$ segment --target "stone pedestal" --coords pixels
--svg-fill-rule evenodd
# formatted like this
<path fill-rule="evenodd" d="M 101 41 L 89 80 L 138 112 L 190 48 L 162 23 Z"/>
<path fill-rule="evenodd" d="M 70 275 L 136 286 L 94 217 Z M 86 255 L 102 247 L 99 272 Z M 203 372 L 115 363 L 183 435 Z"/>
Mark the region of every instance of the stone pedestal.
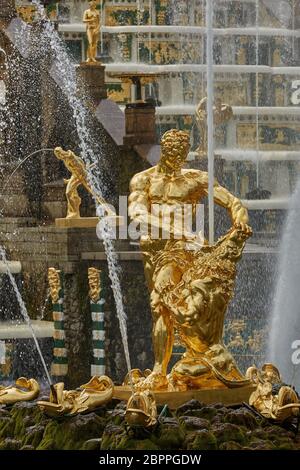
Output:
<path fill-rule="evenodd" d="M 157 140 L 155 124 L 155 107 L 146 103 L 133 103 L 126 106 L 125 114 L 126 132 L 125 136 L 123 140 L 124 145 L 130 147 L 135 145 L 146 144 L 156 144 Z"/>
<path fill-rule="evenodd" d="M 95 106 L 95 107 L 99 105 L 100 101 L 107 98 L 107 94 L 105 82 L 105 66 L 100 63 L 91 63 L 83 62 L 77 69 L 77 81 L 78 89 L 80 96 L 86 99 L 90 105 Z"/>

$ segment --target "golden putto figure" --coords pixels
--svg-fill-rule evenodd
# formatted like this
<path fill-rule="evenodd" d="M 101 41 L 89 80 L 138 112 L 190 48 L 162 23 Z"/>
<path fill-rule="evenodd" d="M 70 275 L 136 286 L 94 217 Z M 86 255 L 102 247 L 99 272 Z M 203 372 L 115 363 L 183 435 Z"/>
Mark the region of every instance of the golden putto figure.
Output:
<path fill-rule="evenodd" d="M 139 389 L 163 389 L 184 390 L 189 389 L 234 387 L 250 384 L 238 369 L 233 358 L 222 343 L 224 317 L 233 292 L 236 273 L 236 264 L 240 258 L 247 239 L 251 234 L 247 211 L 239 200 L 216 182 L 214 188 L 215 202 L 228 210 L 232 221 L 232 229 L 211 248 L 205 241 L 203 247 L 203 235 L 190 233 L 182 220 L 183 205 L 195 206 L 208 192 L 208 175 L 204 172 L 192 169 L 183 169 L 189 151 L 190 143 L 189 134 L 176 130 L 171 130 L 164 135 L 161 142 L 161 158 L 157 166 L 135 175 L 131 182 L 129 213 L 132 219 L 148 228 L 148 232 L 141 236 L 141 248 L 143 252 L 145 272 L 150 294 L 153 323 L 153 339 L 155 362 L 152 373 L 137 385 Z M 174 341 L 174 329 L 178 332 L 181 342 L 186 348 L 186 352 L 181 360 L 176 364 L 167 378 L 167 369 L 172 353 Z M 152 207 L 155 203 L 167 206 L 169 211 L 177 214 L 169 220 L 169 226 L 165 227 L 165 219 L 152 212 Z M 164 238 L 161 234 L 157 239 L 152 238 L 153 229 L 158 227 L 169 235 Z"/>
<path fill-rule="evenodd" d="M 85 62 L 92 63 L 97 63 L 96 57 L 97 53 L 97 47 L 99 39 L 100 27 L 100 16 L 99 12 L 96 7 L 97 7 L 97 2 L 93 0 L 89 2 L 90 9 L 84 10 L 83 21 L 86 25 L 86 29 L 88 42 L 87 55 L 87 61 Z"/>
<path fill-rule="evenodd" d="M 108 205 L 104 199 L 94 192 L 89 183 L 85 164 L 81 158 L 76 155 L 71 150 L 65 151 L 60 147 L 56 147 L 54 151 L 55 156 L 64 163 L 65 167 L 70 171 L 71 175 L 70 179 L 66 179 L 64 180 L 67 185 L 66 189 L 67 207 L 67 219 L 76 219 L 80 218 L 80 211 L 81 199 L 78 193 L 78 187 L 81 185 L 93 196 L 99 204 L 103 206 L 108 215 L 115 216 L 115 214 L 108 206 Z"/>

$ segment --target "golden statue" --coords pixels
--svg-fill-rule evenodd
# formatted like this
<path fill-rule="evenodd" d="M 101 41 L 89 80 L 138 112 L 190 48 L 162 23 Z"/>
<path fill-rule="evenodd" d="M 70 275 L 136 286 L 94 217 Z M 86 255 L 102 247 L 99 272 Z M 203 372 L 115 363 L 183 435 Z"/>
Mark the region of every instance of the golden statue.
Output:
<path fill-rule="evenodd" d="M 259 412 L 266 418 L 279 422 L 299 416 L 300 406 L 300 402 L 299 397 L 293 388 L 290 387 L 283 384 L 278 370 L 274 365 L 267 363 L 260 370 L 253 366 L 247 370 L 246 375 L 253 384 L 257 386 L 256 390 L 252 393 L 249 399 L 249 404 Z"/>
<path fill-rule="evenodd" d="M 65 151 L 58 146 L 54 151 L 55 156 L 64 163 L 65 167 L 71 172 L 71 178 L 64 180 L 67 185 L 66 189 L 67 207 L 67 214 L 66 219 L 80 219 L 80 211 L 81 199 L 78 193 L 78 187 L 81 185 L 94 197 L 99 204 L 103 206 L 107 214 L 111 216 L 115 216 L 115 214 L 109 207 L 105 200 L 93 191 L 89 183 L 85 164 L 81 158 L 74 154 L 71 150 Z"/>
<path fill-rule="evenodd" d="M 208 194 L 208 176 L 206 172 L 192 169 L 183 169 L 190 147 L 190 138 L 187 132 L 172 130 L 164 134 L 161 143 L 161 157 L 158 165 L 134 176 L 131 182 L 129 214 L 134 221 L 148 228 L 148 232 L 141 236 L 141 249 L 143 253 L 145 272 L 150 294 L 153 323 L 153 339 L 155 362 L 152 373 L 138 384 L 139 389 L 165 389 L 169 387 L 174 390 L 235 387 L 250 384 L 238 369 L 233 358 L 222 343 L 224 317 L 230 300 L 233 294 L 236 265 L 241 256 L 246 240 L 252 233 L 248 224 L 248 213 L 242 202 L 215 181 L 214 192 L 215 202 L 228 210 L 232 220 L 233 226 L 229 232 L 213 246 L 203 245 L 203 235 L 190 233 L 182 218 L 183 208 L 188 204 L 194 207 Z M 178 331 L 182 343 L 187 349 L 183 357 L 173 368 L 168 378 L 167 369 L 171 357 L 174 340 L 174 330 Z M 166 221 L 152 210 L 153 204 L 167 206 L 167 212 L 176 212 L 166 227 Z M 160 236 L 156 238 L 152 237 L 153 229 L 160 229 Z M 163 237 L 162 232 L 168 235 L 169 239 Z"/>
<path fill-rule="evenodd" d="M 197 125 L 200 133 L 201 142 L 197 150 L 200 157 L 204 157 L 207 156 L 207 99 L 205 96 L 199 103 L 197 107 L 195 116 Z M 226 104 L 222 103 L 221 99 L 216 99 L 215 104 L 213 109 L 214 113 L 214 126 L 216 127 L 232 119 L 233 115 L 233 111 L 231 106 Z"/>
<path fill-rule="evenodd" d="M 126 409 L 125 414 L 125 419 L 127 423 L 131 426 L 153 427 L 157 422 L 157 409 L 154 395 L 149 390 L 144 392 L 136 392 L 129 398 Z"/>
<path fill-rule="evenodd" d="M 100 282 L 100 275 L 101 271 L 95 268 L 92 267 L 88 269 L 89 290 L 89 295 L 92 301 L 96 303 L 99 300 L 100 296 L 101 285 Z"/>
<path fill-rule="evenodd" d="M 53 268 L 53 267 L 48 269 L 48 281 L 50 289 L 50 292 L 52 303 L 57 303 L 59 299 L 59 293 L 61 289 L 60 272 L 60 271 Z"/>
<path fill-rule="evenodd" d="M 98 3 L 94 0 L 89 2 L 90 9 L 84 10 L 83 21 L 86 25 L 87 38 L 88 40 L 87 58 L 86 62 L 91 63 L 97 63 L 96 57 L 97 53 L 97 47 L 99 39 L 100 27 L 100 16 L 99 12 L 96 7 Z"/>
<path fill-rule="evenodd" d="M 18 402 L 31 401 L 37 398 L 40 392 L 40 388 L 38 382 L 33 379 L 27 379 L 23 377 L 17 379 L 14 386 L 0 387 L 0 405 L 12 405 Z"/>
<path fill-rule="evenodd" d="M 77 390 L 68 391 L 64 390 L 64 383 L 59 383 L 54 385 L 54 394 L 51 390 L 49 402 L 43 401 L 38 401 L 39 408 L 51 417 L 58 417 L 66 415 L 71 416 L 85 412 L 91 412 L 107 403 L 112 399 L 114 388 L 113 383 L 109 377 L 105 376 L 98 377 L 94 376 L 88 383 L 80 386 L 81 391 Z"/>

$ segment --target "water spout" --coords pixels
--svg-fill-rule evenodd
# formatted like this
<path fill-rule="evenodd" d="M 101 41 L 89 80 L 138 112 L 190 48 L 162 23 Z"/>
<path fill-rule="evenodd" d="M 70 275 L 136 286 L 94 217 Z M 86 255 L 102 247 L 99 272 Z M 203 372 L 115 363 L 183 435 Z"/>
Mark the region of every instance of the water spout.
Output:
<path fill-rule="evenodd" d="M 279 263 L 279 272 L 272 312 L 271 311 L 269 341 L 267 355 L 267 361 L 273 362 L 280 370 L 286 382 L 300 388 L 300 366 L 294 359 L 295 352 L 294 346 L 298 340 L 300 344 L 300 304 L 299 297 L 300 275 L 300 256 L 299 252 L 300 240 L 300 180 L 290 202 L 289 212 L 281 245 L 281 253 Z"/>
<path fill-rule="evenodd" d="M 6 273 L 9 278 L 17 298 L 20 307 L 20 311 L 23 318 L 25 322 L 26 322 L 31 333 L 43 366 L 46 376 L 48 382 L 51 388 L 52 383 L 49 372 L 48 370 L 42 353 L 35 333 L 29 316 L 24 302 L 14 277 L 11 272 L 6 256 L 4 248 L 0 244 L 0 255 L 4 264 L 6 268 Z"/>

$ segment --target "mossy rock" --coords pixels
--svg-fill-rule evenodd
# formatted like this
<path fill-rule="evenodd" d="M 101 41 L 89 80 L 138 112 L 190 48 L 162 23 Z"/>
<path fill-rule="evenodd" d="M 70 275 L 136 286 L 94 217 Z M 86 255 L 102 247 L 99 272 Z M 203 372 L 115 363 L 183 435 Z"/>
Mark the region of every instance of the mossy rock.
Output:
<path fill-rule="evenodd" d="M 124 428 L 110 423 L 106 427 L 102 436 L 101 446 L 101 450 L 112 450 L 116 449 L 117 446 L 122 437 L 125 432 Z"/>
<path fill-rule="evenodd" d="M 158 445 L 160 449 L 165 450 L 178 449 L 182 448 L 183 443 L 185 439 L 185 434 L 184 430 L 180 427 L 178 423 L 176 424 L 161 424 L 159 431 L 159 437 L 152 436 L 151 440 L 152 440 Z"/>
<path fill-rule="evenodd" d="M 136 441 L 136 445 L 135 450 L 160 450 L 160 447 L 154 443 L 151 439 L 143 439 L 145 440 Z"/>
<path fill-rule="evenodd" d="M 79 450 L 87 440 L 100 437 L 104 429 L 106 422 L 105 420 L 94 413 L 86 415 L 80 415 L 59 421 L 53 420 L 49 422 L 45 428 L 43 439 L 37 449 L 44 448 L 44 441 L 46 446 L 49 440 L 54 442 L 54 449 L 59 450 Z"/>
<path fill-rule="evenodd" d="M 198 410 L 204 406 L 206 406 L 197 400 L 193 399 L 183 404 L 177 408 L 176 413 L 179 416 L 186 414 L 189 414 L 190 411 L 196 409 Z"/>
<path fill-rule="evenodd" d="M 223 420 L 229 423 L 234 424 L 245 427 L 252 430 L 256 428 L 257 428 L 258 424 L 256 419 L 252 413 L 246 409 L 242 408 L 228 412 Z"/>
<path fill-rule="evenodd" d="M 7 437 L 11 437 L 15 435 L 14 434 L 15 423 L 12 417 L 4 417 L 0 419 L 0 440 L 1 440 Z"/>
<path fill-rule="evenodd" d="M 32 445 L 35 449 L 39 445 L 43 438 L 45 427 L 40 425 L 35 425 L 37 426 L 31 426 L 27 428 L 26 427 L 26 432 L 25 436 L 23 440 L 23 445 Z"/>
<path fill-rule="evenodd" d="M 37 450 L 57 450 L 55 443 L 55 441 L 53 438 L 49 438 L 47 439 L 43 438 L 43 439 L 39 445 L 36 449 Z"/>
<path fill-rule="evenodd" d="M 238 442 L 242 444 L 245 444 L 247 440 L 246 437 L 245 433 L 239 426 L 232 424 L 228 423 L 224 423 L 213 429 L 212 431 L 217 440 L 219 445 L 225 442 L 233 441 Z"/>
<path fill-rule="evenodd" d="M 244 450 L 257 450 L 255 451 L 264 450 L 273 450 L 276 448 L 273 443 L 267 440 L 257 439 L 253 439 Z"/>
<path fill-rule="evenodd" d="M 202 408 L 198 409 L 193 409 L 189 414 L 189 416 L 194 416 L 205 419 L 211 421 L 217 416 L 218 412 L 218 411 L 215 407 L 211 406 L 203 406 Z"/>
<path fill-rule="evenodd" d="M 15 404 L 11 411 L 11 415 L 14 421 L 14 437 L 22 439 L 25 433 L 25 429 L 29 422 L 33 423 L 36 425 L 45 420 L 45 417 L 41 410 L 38 408 L 35 402 L 23 402 Z"/>
<path fill-rule="evenodd" d="M 100 450 L 101 443 L 101 439 L 99 438 L 97 439 L 92 439 L 88 440 L 85 442 L 84 443 L 80 450 Z"/>
<path fill-rule="evenodd" d="M 210 432 L 207 430 L 200 430 L 193 433 L 189 433 L 186 439 L 185 444 L 186 448 L 189 450 L 216 450 L 217 448 L 217 440 L 215 436 Z"/>
<path fill-rule="evenodd" d="M 233 441 L 228 441 L 230 442 L 226 442 L 222 443 L 219 447 L 219 450 L 240 450 L 242 449 L 242 445 L 237 442 Z"/>
<path fill-rule="evenodd" d="M 18 450 L 21 448 L 22 444 L 20 440 L 9 438 L 7 438 L 1 442 L 0 445 L 0 450 Z"/>
<path fill-rule="evenodd" d="M 210 423 L 211 422 L 206 419 L 201 418 L 194 416 L 185 416 L 185 415 L 180 417 L 180 423 L 185 430 L 188 431 L 207 429 L 207 431 L 210 427 Z"/>

